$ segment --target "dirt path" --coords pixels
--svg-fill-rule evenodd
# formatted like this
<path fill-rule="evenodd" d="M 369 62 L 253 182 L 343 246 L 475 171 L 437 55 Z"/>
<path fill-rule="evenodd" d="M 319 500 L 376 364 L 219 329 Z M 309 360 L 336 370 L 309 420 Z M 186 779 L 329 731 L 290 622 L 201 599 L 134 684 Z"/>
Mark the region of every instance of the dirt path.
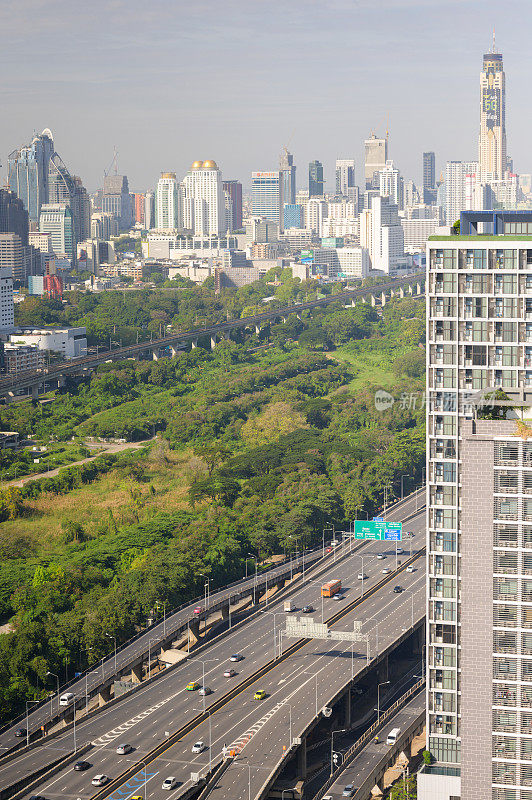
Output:
<path fill-rule="evenodd" d="M 1 488 L 6 488 L 12 486 L 20 488 L 28 482 L 42 478 L 56 476 L 61 468 L 80 465 L 91 461 L 101 455 L 105 454 L 121 452 L 128 449 L 139 449 L 152 439 L 137 442 L 109 444 L 102 443 L 101 445 L 96 445 L 92 442 L 92 446 L 97 446 L 101 448 L 98 453 L 80 460 L 69 463 L 42 473 L 36 473 L 22 477 L 23 478 L 1 483 Z"/>

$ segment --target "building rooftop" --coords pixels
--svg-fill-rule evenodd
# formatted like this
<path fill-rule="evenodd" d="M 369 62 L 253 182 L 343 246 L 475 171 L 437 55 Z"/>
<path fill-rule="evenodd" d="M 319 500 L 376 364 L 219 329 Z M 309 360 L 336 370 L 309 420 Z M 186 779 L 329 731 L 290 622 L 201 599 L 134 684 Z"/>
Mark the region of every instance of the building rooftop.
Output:
<path fill-rule="evenodd" d="M 464 235 L 460 234 L 456 235 L 439 235 L 435 234 L 428 237 L 428 241 L 439 241 L 443 240 L 448 241 L 491 241 L 498 240 L 527 241 L 532 241 L 532 235 L 520 234 L 482 234 Z"/>

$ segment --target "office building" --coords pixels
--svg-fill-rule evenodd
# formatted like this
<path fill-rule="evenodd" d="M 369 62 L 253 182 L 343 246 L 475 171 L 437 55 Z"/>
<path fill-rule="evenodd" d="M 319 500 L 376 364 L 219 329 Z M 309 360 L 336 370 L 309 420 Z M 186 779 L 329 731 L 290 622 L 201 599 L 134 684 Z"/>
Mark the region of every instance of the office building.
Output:
<path fill-rule="evenodd" d="M 3 251 L 2 236 L 0 233 L 0 334 L 6 334 L 11 333 L 14 329 L 14 312 L 13 289 L 13 280 L 11 270 L 2 265 Z"/>
<path fill-rule="evenodd" d="M 323 197 L 324 191 L 323 164 L 319 161 L 315 160 L 309 163 L 308 174 L 308 182 L 309 198 L 316 197 Z"/>
<path fill-rule="evenodd" d="M 156 228 L 160 230 L 174 230 L 182 227 L 181 222 L 179 190 L 179 185 L 176 178 L 176 173 L 170 172 L 163 172 L 157 184 L 156 193 Z"/>
<path fill-rule="evenodd" d="M 389 197 L 392 203 L 396 204 L 399 210 L 402 210 L 404 195 L 403 180 L 398 169 L 394 165 L 392 160 L 388 160 L 383 169 L 379 171 L 379 194 L 383 197 Z"/>
<path fill-rule="evenodd" d="M 229 195 L 231 202 L 232 219 L 231 230 L 233 231 L 237 231 L 241 230 L 243 226 L 242 203 L 242 185 L 240 181 L 236 180 L 223 180 L 222 185 L 223 191 Z"/>
<path fill-rule="evenodd" d="M 328 202 L 317 197 L 310 197 L 306 209 L 306 218 L 305 227 L 315 233 L 319 238 L 323 235 L 322 231 L 323 221 L 327 216 Z"/>
<path fill-rule="evenodd" d="M 468 180 L 470 184 L 472 175 L 475 179 L 478 174 L 478 162 L 470 162 L 452 161 L 446 163 L 445 176 L 445 220 L 446 224 L 452 226 L 460 217 L 462 211 L 468 210 L 468 201 L 466 187 Z"/>
<path fill-rule="evenodd" d="M 252 210 L 253 216 L 276 222 L 282 230 L 283 188 L 282 175 L 280 171 L 271 171 L 269 172 L 252 172 Z"/>
<path fill-rule="evenodd" d="M 155 196 L 153 192 L 149 191 L 145 194 L 144 217 L 144 225 L 146 230 L 150 230 L 155 228 Z"/>
<path fill-rule="evenodd" d="M 55 203 L 51 204 L 46 204 L 41 207 L 39 227 L 41 233 L 49 233 L 51 238 L 52 248 L 55 255 L 62 258 L 68 259 L 72 264 L 76 263 L 77 252 L 72 212 L 69 203 Z"/>
<path fill-rule="evenodd" d="M 303 205 L 284 203 L 284 229 L 285 231 L 290 228 L 300 228 L 304 227 L 305 219 L 305 211 Z"/>
<path fill-rule="evenodd" d="M 10 342 L 14 344 L 19 343 L 36 348 L 40 351 L 49 351 L 59 353 L 65 361 L 87 355 L 87 344 L 86 327 L 65 328 L 43 327 L 37 329 L 23 328 L 10 336 Z"/>
<path fill-rule="evenodd" d="M 365 140 L 365 177 L 366 189 L 378 188 L 378 173 L 385 168 L 388 157 L 388 138 L 378 138 L 375 133 L 372 133 L 369 139 Z"/>
<path fill-rule="evenodd" d="M 360 246 L 354 247 L 342 247 L 336 248 L 336 253 L 338 261 L 338 270 L 335 277 L 341 278 L 362 280 L 369 275 L 370 267 L 370 259 L 368 249 Z"/>
<path fill-rule="evenodd" d="M 18 234 L 23 245 L 28 243 L 29 220 L 27 212 L 21 199 L 17 197 L 14 191 L 7 189 L 0 189 L 0 233 L 14 233 Z"/>
<path fill-rule="evenodd" d="M 45 354 L 33 345 L 26 345 L 18 343 L 3 343 L 4 370 L 8 374 L 14 374 L 30 370 L 35 370 L 44 366 L 45 362 Z"/>
<path fill-rule="evenodd" d="M 428 606 L 427 629 L 427 746 L 436 762 L 418 775 L 418 800 L 479 800 L 531 800 L 532 776 L 532 446 L 528 438 L 530 427 L 518 427 L 512 417 L 530 418 L 532 375 L 532 254 L 528 238 L 532 233 L 532 212 L 482 211 L 461 213 L 461 236 L 430 238 L 427 247 L 427 437 L 428 529 L 427 534 Z M 482 393 L 499 389 L 508 398 L 498 410 L 496 399 L 482 406 Z"/>
<path fill-rule="evenodd" d="M 426 244 L 429 237 L 435 234 L 437 230 L 441 225 L 440 219 L 435 218 L 401 218 L 400 220 L 404 236 L 404 251 L 411 254 L 420 253 L 424 253 L 426 248 Z"/>
<path fill-rule="evenodd" d="M 134 222 L 139 225 L 144 226 L 145 214 L 145 202 L 146 194 L 137 192 L 132 194 L 133 209 L 134 217 Z"/>
<path fill-rule="evenodd" d="M 434 190 L 436 186 L 435 159 L 435 154 L 433 151 L 423 152 L 423 190 Z"/>
<path fill-rule="evenodd" d="M 480 77 L 480 121 L 479 144 L 479 168 L 482 180 L 501 179 L 505 177 L 507 170 L 507 153 L 505 111 L 505 74 L 503 68 L 503 59 L 501 54 L 495 52 L 495 41 L 492 52 L 483 55 L 483 66 Z"/>
<path fill-rule="evenodd" d="M 280 157 L 279 168 L 282 176 L 283 192 L 283 203 L 288 204 L 295 204 L 296 200 L 296 168 L 293 162 L 293 156 L 286 147 L 284 147 Z"/>
<path fill-rule="evenodd" d="M 227 230 L 224 190 L 222 186 L 222 177 L 221 172 L 213 159 L 204 161 L 195 161 L 183 180 L 181 193 L 183 228 L 197 236 L 223 236 Z"/>
<path fill-rule="evenodd" d="M 336 161 L 335 178 L 335 187 L 336 195 L 339 196 L 349 197 L 350 193 L 349 190 L 355 188 L 355 161 L 352 159 L 341 159 Z"/>
<path fill-rule="evenodd" d="M 404 233 L 398 214 L 398 206 L 392 202 L 390 197 L 377 196 L 372 199 L 371 216 L 371 242 L 370 253 L 372 269 L 388 273 L 401 268 L 404 264 Z"/>
<path fill-rule="evenodd" d="M 0 233 L 0 272 L 7 274 L 14 280 L 24 284 L 26 278 L 26 266 L 24 248 L 20 236 L 14 233 Z"/>
<path fill-rule="evenodd" d="M 48 202 L 49 196 L 48 190 L 49 170 L 49 163 L 54 151 L 54 145 L 52 133 L 49 129 L 45 129 L 39 136 L 34 136 L 31 144 L 22 147 L 12 152 L 8 158 L 8 179 L 9 187 L 22 201 L 32 223 L 38 225 L 41 205 Z"/>
<path fill-rule="evenodd" d="M 268 243 L 269 242 L 277 242 L 279 239 L 279 225 L 275 222 L 269 221 L 260 217 L 253 217 L 247 221 L 245 226 L 246 234 L 246 243 L 249 244 L 256 242 Z"/>
<path fill-rule="evenodd" d="M 133 216 L 131 196 L 129 192 L 129 188 L 127 176 L 115 174 L 116 175 L 105 175 L 103 185 L 103 191 L 101 199 L 101 210 L 114 216 L 118 223 L 119 231 L 124 232 L 129 231 L 133 223 Z"/>
<path fill-rule="evenodd" d="M 91 232 L 89 238 L 94 239 L 108 240 L 112 237 L 118 235 L 118 221 L 114 215 L 106 212 L 97 212 L 92 214 L 91 219 Z"/>

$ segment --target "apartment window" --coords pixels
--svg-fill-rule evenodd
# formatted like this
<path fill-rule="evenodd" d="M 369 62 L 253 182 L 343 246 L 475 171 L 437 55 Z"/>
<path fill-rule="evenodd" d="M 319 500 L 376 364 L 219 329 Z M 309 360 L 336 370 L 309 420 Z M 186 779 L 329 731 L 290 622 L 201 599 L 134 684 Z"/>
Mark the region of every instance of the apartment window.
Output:
<path fill-rule="evenodd" d="M 517 715 L 515 711 L 509 711 L 495 710 L 493 713 L 493 729 L 496 731 L 505 731 L 513 733 L 517 731 Z"/>
<path fill-rule="evenodd" d="M 499 706 L 501 705 L 506 706 L 517 706 L 517 688 L 514 686 L 502 684 L 494 684 L 493 689 L 493 704 Z"/>
<path fill-rule="evenodd" d="M 510 763 L 497 761 L 493 763 L 493 782 L 512 785 L 516 785 L 516 765 Z"/>
<path fill-rule="evenodd" d="M 520 756 L 522 760 L 532 760 L 532 739 L 521 739 L 520 744 Z"/>
<path fill-rule="evenodd" d="M 440 529 L 442 528 L 447 529 L 453 529 L 456 525 L 456 512 L 451 509 L 436 509 L 434 512 L 434 527 Z"/>
<path fill-rule="evenodd" d="M 517 680 L 517 660 L 515 659 L 494 658 L 493 667 L 493 674 L 494 678 L 500 678 L 504 679 Z"/>
<path fill-rule="evenodd" d="M 519 449 L 517 444 L 501 443 L 495 443 L 495 463 L 499 465 L 518 465 L 519 461 Z"/>
<path fill-rule="evenodd" d="M 532 734 L 532 714 L 527 712 L 521 712 L 521 733 Z"/>
<path fill-rule="evenodd" d="M 502 519 L 517 519 L 518 509 L 518 503 L 517 499 L 499 498 L 495 500 L 495 517 Z"/>
<path fill-rule="evenodd" d="M 454 552 L 456 549 L 456 535 L 454 531 L 448 530 L 440 530 L 431 536 L 431 549 L 436 550 L 450 552 Z"/>
<path fill-rule="evenodd" d="M 495 653 L 507 653 L 516 654 L 517 650 L 517 633 L 502 631 L 494 631 L 494 641 L 493 645 Z"/>
<path fill-rule="evenodd" d="M 471 333 L 471 337 L 470 337 L 472 341 L 486 341 L 488 338 L 488 324 L 489 323 L 485 322 L 474 321 L 468 324 L 472 325 L 470 329 Z"/>
<path fill-rule="evenodd" d="M 495 604 L 494 607 L 494 626 L 511 627 L 517 626 L 517 607 L 513 605 Z"/>
<path fill-rule="evenodd" d="M 518 570 L 518 557 L 516 552 L 500 551 L 494 551 L 494 573 L 512 574 L 516 574 Z"/>
<path fill-rule="evenodd" d="M 516 758 L 517 744 L 517 739 L 503 736 L 493 736 L 492 754 L 494 758 Z"/>
<path fill-rule="evenodd" d="M 517 601 L 518 584 L 516 580 L 512 580 L 504 578 L 494 578 L 494 599 L 511 600 Z"/>
<path fill-rule="evenodd" d="M 493 788 L 492 800 L 517 800 L 517 794 L 515 790 L 511 789 L 497 788 Z M 456 800 L 460 800 L 459 796 Z M 450 800 L 454 800 L 451 797 Z"/>

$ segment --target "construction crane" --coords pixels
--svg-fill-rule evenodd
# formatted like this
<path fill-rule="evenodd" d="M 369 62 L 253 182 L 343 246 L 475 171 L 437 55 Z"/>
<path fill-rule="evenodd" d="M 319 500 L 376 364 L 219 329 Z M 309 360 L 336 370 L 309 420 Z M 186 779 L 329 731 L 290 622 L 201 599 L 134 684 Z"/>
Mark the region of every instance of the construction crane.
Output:
<path fill-rule="evenodd" d="M 112 161 L 104 172 L 104 177 L 107 177 L 110 173 L 114 164 L 114 175 L 118 175 L 118 151 L 115 145 L 114 147 L 114 152 Z"/>

